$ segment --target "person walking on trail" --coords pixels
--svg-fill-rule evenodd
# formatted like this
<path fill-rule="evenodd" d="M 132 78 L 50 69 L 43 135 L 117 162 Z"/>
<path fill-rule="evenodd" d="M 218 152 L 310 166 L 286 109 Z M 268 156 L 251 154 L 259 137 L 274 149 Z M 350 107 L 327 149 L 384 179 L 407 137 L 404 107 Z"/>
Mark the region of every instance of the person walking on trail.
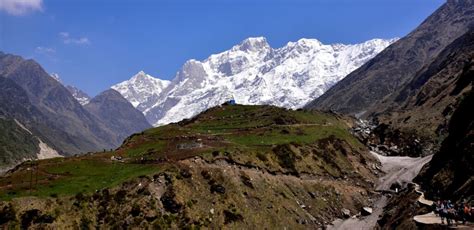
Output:
<path fill-rule="evenodd" d="M 446 218 L 447 224 L 449 227 L 452 223 L 454 219 L 455 221 L 455 212 L 454 207 L 451 201 L 452 200 L 448 200 L 446 207 L 447 211 L 446 211 L 447 213 Z"/>
<path fill-rule="evenodd" d="M 434 215 L 439 216 L 439 210 L 440 204 L 439 200 L 437 201 L 432 203 L 431 208 L 431 210 L 436 214 Z"/>
<path fill-rule="evenodd" d="M 462 221 L 463 225 L 466 224 L 467 219 L 469 218 L 470 212 L 470 208 L 467 203 L 465 203 L 462 210 Z"/>
<path fill-rule="evenodd" d="M 471 213 L 470 211 L 469 217 L 470 221 L 474 222 L 474 206 L 471 207 Z"/>
<path fill-rule="evenodd" d="M 440 201 L 439 212 L 438 210 L 439 214 L 439 215 L 441 219 L 441 223 L 444 224 L 444 220 L 447 216 L 447 208 L 444 201 L 442 201 L 441 203 Z"/>
<path fill-rule="evenodd" d="M 458 224 L 459 221 L 463 222 L 464 212 L 464 207 L 463 203 L 457 202 L 459 203 L 455 203 L 453 210 L 454 217 L 453 215 L 453 217 L 455 225 L 459 225 Z"/>

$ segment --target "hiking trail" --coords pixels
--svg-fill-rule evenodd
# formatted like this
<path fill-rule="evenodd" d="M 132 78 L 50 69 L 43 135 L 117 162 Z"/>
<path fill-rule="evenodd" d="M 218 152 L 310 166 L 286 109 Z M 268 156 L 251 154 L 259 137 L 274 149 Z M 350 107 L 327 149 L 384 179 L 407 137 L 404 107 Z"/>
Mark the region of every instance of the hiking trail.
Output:
<path fill-rule="evenodd" d="M 441 222 L 441 218 L 432 211 L 431 212 L 413 217 L 413 220 L 419 225 L 445 225 Z M 415 183 L 415 191 L 420 195 L 417 201 L 419 203 L 426 206 L 430 207 L 433 205 L 434 201 L 429 200 L 425 198 L 424 193 L 421 189 L 419 185 Z M 468 223 L 468 221 L 466 225 L 457 224 L 452 226 L 449 226 L 449 228 L 456 229 L 474 229 L 474 225 L 470 224 L 472 223 Z"/>
<path fill-rule="evenodd" d="M 375 189 L 379 191 L 386 191 L 395 192 L 390 189 L 391 185 L 395 183 L 402 185 L 409 183 L 411 183 L 414 178 L 419 172 L 423 166 L 431 160 L 432 155 L 417 158 L 394 156 L 384 156 L 372 151 L 370 152 L 382 163 L 382 170 L 386 174 L 379 178 L 379 182 Z M 331 225 L 327 226 L 328 229 L 354 230 L 371 229 L 375 227 L 378 219 L 387 203 L 388 198 L 387 195 L 381 195 L 379 199 L 374 202 L 373 210 L 372 214 L 364 217 L 358 218 L 354 216 L 346 220 L 339 219 L 335 220 Z"/>

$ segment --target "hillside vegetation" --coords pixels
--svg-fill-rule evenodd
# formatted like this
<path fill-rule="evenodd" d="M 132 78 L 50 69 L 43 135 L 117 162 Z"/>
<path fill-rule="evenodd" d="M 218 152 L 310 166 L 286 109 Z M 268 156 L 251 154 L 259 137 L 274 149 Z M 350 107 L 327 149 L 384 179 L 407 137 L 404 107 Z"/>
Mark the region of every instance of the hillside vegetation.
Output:
<path fill-rule="evenodd" d="M 210 109 L 190 120 L 152 129 L 130 136 L 117 151 L 92 154 L 86 156 L 52 159 L 22 164 L 0 180 L 0 214 L 0 224 L 7 225 L 66 227 L 93 226 L 100 225 L 111 227 L 143 227 L 152 225 L 156 227 L 169 228 L 226 226 L 230 228 L 287 226 L 293 228 L 321 227 L 337 217 L 342 217 L 341 209 L 345 208 L 356 214 L 363 206 L 371 205 L 371 193 L 375 179 L 374 160 L 360 143 L 347 131 L 349 127 L 342 117 L 318 112 L 296 111 L 267 106 L 224 105 Z"/>

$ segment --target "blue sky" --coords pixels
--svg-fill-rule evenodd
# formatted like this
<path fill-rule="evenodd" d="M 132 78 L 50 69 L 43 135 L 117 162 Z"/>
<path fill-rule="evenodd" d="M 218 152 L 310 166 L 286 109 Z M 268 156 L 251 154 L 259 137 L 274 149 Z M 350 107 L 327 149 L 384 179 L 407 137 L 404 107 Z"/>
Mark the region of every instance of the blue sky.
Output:
<path fill-rule="evenodd" d="M 18 5 L 18 0 L 0 0 L 0 50 L 36 60 L 49 72 L 58 73 L 66 84 L 74 85 L 93 96 L 114 84 L 129 78 L 141 69 L 158 78 L 171 79 L 187 59 L 204 59 L 213 53 L 224 51 L 248 37 L 255 36 L 265 36 L 272 47 L 281 47 L 289 41 L 295 41 L 301 38 L 315 38 L 325 43 L 356 43 L 375 38 L 385 38 L 402 37 L 411 31 L 442 4 L 443 0 L 281 0 L 102 0 L 23 0 L 24 5 Z"/>

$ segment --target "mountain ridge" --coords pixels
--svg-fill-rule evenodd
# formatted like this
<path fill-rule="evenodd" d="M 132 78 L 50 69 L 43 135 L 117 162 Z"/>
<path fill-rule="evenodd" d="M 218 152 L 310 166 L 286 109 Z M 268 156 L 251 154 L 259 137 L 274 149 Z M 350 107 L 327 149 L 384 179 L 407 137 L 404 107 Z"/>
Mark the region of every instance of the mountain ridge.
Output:
<path fill-rule="evenodd" d="M 88 112 L 94 115 L 117 136 L 117 140 L 121 142 L 122 141 L 131 134 L 139 132 L 152 127 L 146 120 L 145 116 L 139 111 L 134 108 L 132 104 L 128 101 L 119 93 L 112 89 L 104 91 L 89 101 L 84 107 Z"/>
<path fill-rule="evenodd" d="M 132 122 L 125 122 L 118 117 L 110 116 L 105 119 L 99 115 L 88 112 L 63 84 L 56 77 L 49 74 L 37 63 L 31 59 L 26 60 L 19 56 L 0 52 L 0 104 L 0 117 L 5 118 L 4 126 L 8 128 L 8 133 L 12 133 L 23 138 L 25 146 L 30 152 L 23 152 L 16 157 L 12 157 L 6 164 L 20 162 L 26 159 L 35 159 L 39 157 L 45 157 L 49 154 L 71 155 L 114 148 L 120 145 L 126 136 L 150 127 L 143 115 L 118 93 L 116 95 L 120 100 L 109 100 L 109 102 L 120 104 L 122 109 L 130 114 L 136 113 Z M 10 149 L 0 149 L 0 158 L 10 154 Z M 11 145 L 21 150 L 21 141 L 12 141 Z M 37 147 L 33 148 L 27 147 L 27 143 L 39 143 Z M 39 147 L 45 154 L 37 155 Z M 123 115 L 117 111 L 116 115 Z M 18 122 L 12 124 L 12 120 Z M 25 130 L 20 129 L 25 126 Z"/>
<path fill-rule="evenodd" d="M 191 59 L 186 62 L 166 88 L 157 89 L 160 93 L 149 97 L 136 107 L 146 115 L 149 122 L 155 126 L 179 121 L 185 118 L 189 118 L 206 109 L 223 103 L 228 100 L 232 99 L 241 104 L 269 104 L 289 108 L 299 108 L 322 93 L 350 72 L 370 59 L 397 39 L 374 39 L 358 44 L 349 45 L 339 44 L 326 45 L 315 39 L 301 39 L 295 42 L 288 42 L 285 46 L 275 49 L 270 46 L 264 37 L 255 37 L 246 39 L 226 51 L 211 55 L 203 61 Z M 111 87 L 118 91 L 132 103 L 140 100 L 130 97 L 130 91 L 125 89 L 124 84 L 133 89 L 133 83 L 126 81 Z"/>
<path fill-rule="evenodd" d="M 117 84 L 112 86 L 111 88 L 119 92 L 136 108 L 145 103 L 149 100 L 154 97 L 158 97 L 162 90 L 164 90 L 170 83 L 170 81 L 158 79 L 148 74 L 141 70 L 130 79 Z"/>
<path fill-rule="evenodd" d="M 86 104 L 91 100 L 91 98 L 88 94 L 76 87 L 71 85 L 67 85 L 63 83 L 58 73 L 52 73 L 50 76 L 57 81 L 66 87 L 66 88 L 79 103 L 84 106 Z"/>
<path fill-rule="evenodd" d="M 395 94 L 406 84 L 411 81 L 417 72 L 424 66 L 428 64 L 449 44 L 473 27 L 473 15 L 474 5 L 472 0 L 464 1 L 449 1 L 442 6 L 426 19 L 414 30 L 404 37 L 388 47 L 373 59 L 350 74 L 320 97 L 309 103 L 306 107 L 312 109 L 332 110 L 353 115 L 363 115 L 366 117 L 384 107 L 384 101 L 385 97 L 391 94 Z"/>

